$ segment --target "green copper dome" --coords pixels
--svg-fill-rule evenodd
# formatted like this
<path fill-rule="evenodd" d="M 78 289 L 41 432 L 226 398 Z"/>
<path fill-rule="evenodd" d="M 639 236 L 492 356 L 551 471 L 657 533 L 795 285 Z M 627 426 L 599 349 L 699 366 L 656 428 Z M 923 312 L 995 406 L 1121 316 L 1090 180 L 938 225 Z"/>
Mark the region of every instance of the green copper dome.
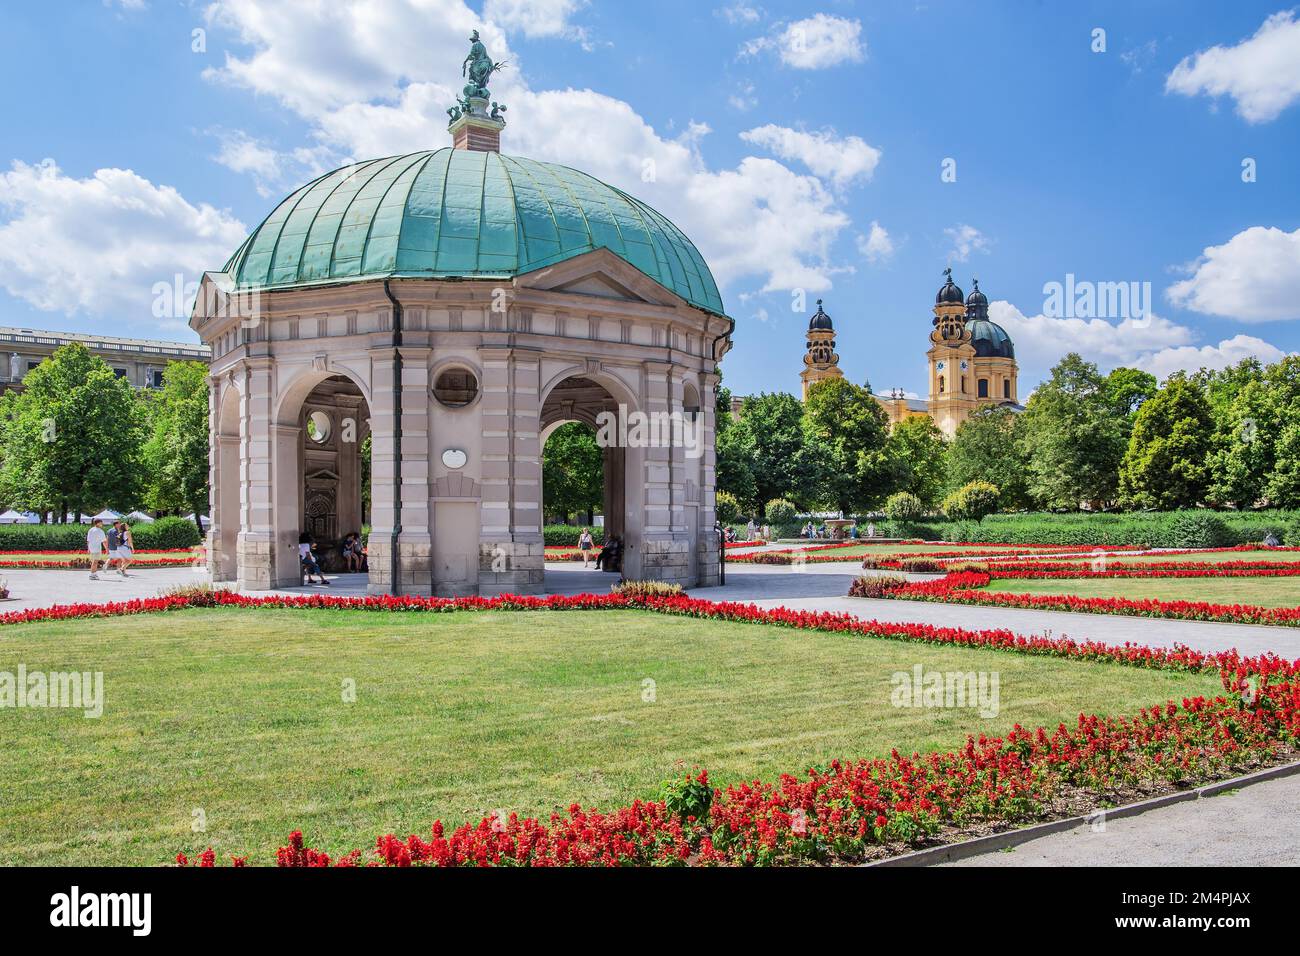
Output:
<path fill-rule="evenodd" d="M 307 184 L 285 199 L 240 247 L 225 268 L 239 287 L 274 289 L 393 277 L 440 278 L 502 278 L 523 274 L 604 247 L 695 306 L 722 316 L 723 304 L 710 271 L 692 242 L 664 216 L 632 197 L 581 172 L 562 166 L 493 153 L 446 148 L 365 162 L 333 171 Z"/>

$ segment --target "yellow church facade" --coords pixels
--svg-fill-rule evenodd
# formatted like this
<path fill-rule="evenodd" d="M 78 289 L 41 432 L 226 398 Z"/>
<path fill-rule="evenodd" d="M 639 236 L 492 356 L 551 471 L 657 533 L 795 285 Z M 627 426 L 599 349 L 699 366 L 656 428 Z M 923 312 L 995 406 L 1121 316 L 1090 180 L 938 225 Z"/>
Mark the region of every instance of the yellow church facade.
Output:
<path fill-rule="evenodd" d="M 928 415 L 949 439 L 973 412 L 985 406 L 998 405 L 1022 411 L 1018 398 L 1018 368 L 1012 341 L 1004 329 L 989 319 L 987 297 L 978 287 L 978 279 L 969 297 L 953 282 L 950 269 L 945 271 L 945 283 L 936 295 L 927 356 L 929 375 L 927 399 L 909 398 L 897 390 L 875 396 L 893 424 L 913 416 Z M 804 400 L 814 382 L 843 377 L 835 347 L 835 330 L 819 299 L 817 312 L 810 318 L 802 379 Z"/>

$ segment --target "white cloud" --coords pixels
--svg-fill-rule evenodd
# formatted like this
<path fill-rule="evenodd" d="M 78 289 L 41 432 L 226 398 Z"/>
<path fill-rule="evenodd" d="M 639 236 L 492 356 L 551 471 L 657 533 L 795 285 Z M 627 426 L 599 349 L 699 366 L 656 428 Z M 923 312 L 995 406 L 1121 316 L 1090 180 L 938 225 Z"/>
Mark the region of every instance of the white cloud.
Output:
<path fill-rule="evenodd" d="M 860 253 L 870 262 L 877 262 L 892 257 L 895 249 L 894 242 L 885 228 L 876 221 L 872 220 L 868 234 L 857 236 L 857 245 Z"/>
<path fill-rule="evenodd" d="M 758 99 L 755 95 L 756 86 L 752 83 L 741 83 L 736 92 L 728 96 L 728 104 L 738 111 L 745 112 L 758 105 Z"/>
<path fill-rule="evenodd" d="M 332 164 L 446 145 L 447 108 L 459 95 L 459 67 L 468 48 L 469 31 L 477 27 L 494 60 L 508 60 L 509 68 L 491 79 L 493 98 L 510 105 L 502 143 L 507 152 L 577 167 L 644 200 L 668 216 L 697 243 L 721 285 L 741 277 L 760 277 L 766 290 L 800 288 L 813 292 L 827 288 L 837 268 L 830 260 L 830 247 L 850 221 L 819 177 L 795 172 L 776 160 L 750 156 L 729 168 L 711 168 L 698 149 L 709 128 L 692 121 L 684 134 L 669 139 L 656 131 L 627 102 L 586 89 L 534 90 L 498 25 L 484 22 L 460 0 L 364 0 L 356 5 L 322 7 L 313 0 L 285 0 L 270 7 L 250 0 L 217 0 L 211 9 L 212 21 L 234 31 L 248 52 L 228 53 L 224 67 L 207 73 L 210 78 L 275 98 L 310 123 L 315 143 L 298 148 L 298 156 Z"/>
<path fill-rule="evenodd" d="M 1300 319 L 1300 229 L 1288 233 L 1275 227 L 1253 226 L 1235 235 L 1222 245 L 1208 247 L 1190 269 L 1191 275 L 1168 288 L 1167 295 L 1174 304 L 1197 312 L 1233 318 L 1245 322 Z"/>
<path fill-rule="evenodd" d="M 953 246 L 947 255 L 955 261 L 965 263 L 973 252 L 987 253 L 989 248 L 990 240 L 979 230 L 967 224 L 959 224 L 953 227 L 945 228 L 944 233 Z"/>
<path fill-rule="evenodd" d="M 1003 300 L 990 301 L 990 318 L 1005 329 L 1012 338 L 1023 377 L 1028 380 L 1042 376 L 1067 352 L 1077 352 L 1106 371 L 1119 366 L 1130 366 L 1150 371 L 1162 380 L 1174 371 L 1226 367 L 1252 355 L 1267 363 L 1279 360 L 1285 354 L 1270 343 L 1255 337 L 1239 335 L 1215 345 L 1195 346 L 1196 333 L 1190 328 L 1156 315 L 1146 319 L 1127 319 L 1115 324 L 1102 319 L 1059 318 L 1037 315 L 1026 317 L 1012 304 Z"/>
<path fill-rule="evenodd" d="M 1104 366 L 1131 365 L 1142 356 L 1168 348 L 1190 344 L 1193 340 L 1192 330 L 1155 314 L 1148 319 L 1127 319 L 1114 324 L 1103 319 L 1059 318 L 1039 314 L 1027 317 L 1011 303 L 1004 300 L 992 300 L 989 307 L 990 318 L 1005 329 L 1012 338 L 1020 363 L 1038 368 L 1047 368 L 1067 352 L 1074 351 Z"/>
<path fill-rule="evenodd" d="M 764 147 L 782 159 L 800 161 L 816 175 L 831 178 L 837 186 L 845 186 L 857 179 L 871 179 L 882 153 L 857 136 L 840 137 L 831 129 L 814 132 L 808 132 L 770 124 L 740 133 L 742 140 Z"/>
<path fill-rule="evenodd" d="M 506 30 L 517 31 L 529 37 L 566 37 L 585 40 L 585 31 L 569 22 L 572 15 L 586 5 L 586 0 L 486 0 L 483 6 L 483 16 Z"/>
<path fill-rule="evenodd" d="M 773 33 L 749 41 L 741 48 L 741 57 L 752 56 L 768 50 L 776 50 L 782 62 L 792 68 L 809 70 L 830 68 L 847 62 L 858 62 L 864 59 L 865 54 L 861 37 L 861 22 L 817 12 L 811 17 L 779 26 Z"/>
<path fill-rule="evenodd" d="M 1166 79 L 1166 91 L 1187 95 L 1232 96 L 1238 114 L 1249 123 L 1257 123 L 1271 121 L 1300 97 L 1300 23 L 1293 9 L 1271 14 L 1252 37 L 1230 47 L 1216 46 L 1182 59 Z"/>
<path fill-rule="evenodd" d="M 733 25 L 754 23 L 759 21 L 762 16 L 761 10 L 754 6 L 745 3 L 739 0 L 725 7 L 719 8 L 714 11 L 716 15 L 720 16 Z"/>
<path fill-rule="evenodd" d="M 113 317 L 116 322 L 150 322 L 154 283 L 172 283 L 178 273 L 188 282 L 196 282 L 204 270 L 220 267 L 248 234 L 244 225 L 226 212 L 205 204 L 193 205 L 171 186 L 156 185 L 129 170 L 106 168 L 82 180 L 64 175 L 50 159 L 34 166 L 15 161 L 10 170 L 0 176 L 0 287 L 42 310 Z"/>
<path fill-rule="evenodd" d="M 1266 364 L 1275 363 L 1284 357 L 1284 352 L 1266 341 L 1248 335 L 1238 335 L 1220 342 L 1217 346 L 1167 348 L 1141 357 L 1133 363 L 1136 367 L 1152 373 L 1162 381 L 1175 371 L 1195 371 L 1201 368 L 1222 369 L 1236 364 L 1246 358 L 1254 357 Z"/>

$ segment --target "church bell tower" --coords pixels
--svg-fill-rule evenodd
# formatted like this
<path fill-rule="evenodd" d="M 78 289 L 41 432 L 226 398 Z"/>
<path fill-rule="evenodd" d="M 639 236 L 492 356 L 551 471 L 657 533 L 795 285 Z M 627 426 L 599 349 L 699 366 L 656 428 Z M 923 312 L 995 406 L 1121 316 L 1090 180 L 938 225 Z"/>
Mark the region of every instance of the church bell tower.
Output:
<path fill-rule="evenodd" d="M 822 300 L 818 299 L 816 313 L 811 317 L 807 334 L 807 349 L 804 359 L 805 368 L 800 375 L 802 383 L 802 397 L 806 402 L 810 386 L 817 382 L 834 378 L 843 378 L 843 373 L 838 366 L 839 355 L 835 352 L 835 334 L 831 318 L 824 312 Z"/>

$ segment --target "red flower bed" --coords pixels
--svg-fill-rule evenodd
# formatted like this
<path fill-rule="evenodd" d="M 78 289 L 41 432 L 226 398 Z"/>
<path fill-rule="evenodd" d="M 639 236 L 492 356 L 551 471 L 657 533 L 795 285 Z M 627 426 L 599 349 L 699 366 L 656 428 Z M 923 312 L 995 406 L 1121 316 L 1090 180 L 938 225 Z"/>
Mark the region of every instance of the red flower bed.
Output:
<path fill-rule="evenodd" d="M 727 558 L 728 563 L 745 563 L 771 565 L 783 565 L 817 563 L 853 560 L 835 555 L 818 554 L 822 552 L 833 551 L 862 545 L 862 540 L 845 540 L 805 546 L 771 550 L 731 556 Z"/>
<path fill-rule="evenodd" d="M 582 551 L 565 547 L 554 551 L 547 550 L 544 555 L 544 560 L 549 561 L 577 561 L 582 560 Z M 593 560 L 599 554 L 602 549 L 598 546 L 592 548 L 590 553 Z"/>
<path fill-rule="evenodd" d="M 84 556 L 87 552 L 83 550 L 67 550 L 12 549 L 8 550 L 0 550 L 0 558 L 10 554 L 54 555 L 73 556 Z M 134 553 L 138 555 L 171 554 L 191 554 L 194 549 L 190 548 L 181 548 L 177 549 L 138 549 Z"/>
<path fill-rule="evenodd" d="M 88 555 L 82 554 L 64 561 L 30 560 L 9 560 L 0 558 L 0 570 L 9 569 L 78 570 L 87 570 L 91 564 Z M 134 567 L 141 568 L 186 567 L 196 564 L 193 556 L 183 557 L 164 557 L 152 558 L 145 556 L 134 561 Z M 102 560 L 107 561 L 108 557 L 104 556 Z"/>
<path fill-rule="evenodd" d="M 1154 562 L 1142 564 L 1109 563 L 1103 568 L 1096 568 L 1088 564 L 1073 564 L 1062 562 L 992 562 L 987 566 L 993 577 L 1000 579 L 1107 578 L 1287 577 L 1300 575 L 1300 562 L 1232 561 L 1219 563 L 1203 562 Z"/>
<path fill-rule="evenodd" d="M 1254 605 L 1210 603 L 1206 602 L 1027 594 L 982 591 L 996 575 L 977 571 L 953 572 L 940 579 L 912 582 L 885 591 L 877 596 L 883 598 L 1091 613 L 1097 613 L 1218 622 L 1300 627 L 1300 608 L 1272 608 Z M 1040 575 L 1044 577 L 1087 577 L 1078 573 Z M 1105 577 L 1110 575 L 1101 573 L 1095 576 Z"/>
<path fill-rule="evenodd" d="M 714 789 L 703 771 L 677 782 L 664 800 L 642 801 L 607 812 L 573 806 L 547 820 L 491 816 L 448 830 L 435 820 L 426 837 L 381 835 L 368 853 L 356 848 L 337 857 L 308 846 L 299 830 L 277 854 L 277 865 L 291 867 L 378 865 L 744 865 L 851 862 L 887 843 L 894 848 L 923 841 L 944 828 L 1029 821 L 1043 817 L 1054 799 L 1079 787 L 1102 795 L 1123 788 L 1183 785 L 1254 767 L 1291 752 L 1300 734 L 1300 664 L 1271 655 L 1243 659 L 1235 650 L 1210 654 L 1183 647 L 1164 649 L 1017 635 L 1007 630 L 971 630 L 862 621 L 846 614 L 774 609 L 680 597 L 633 600 L 621 595 L 471 598 L 274 596 L 254 597 L 215 592 L 100 605 L 76 605 L 0 615 L 0 624 L 214 606 L 253 608 L 341 608 L 378 611 L 563 610 L 638 607 L 661 613 L 755 622 L 868 637 L 987 648 L 1171 670 L 1219 672 L 1225 693 L 1212 699 L 1197 697 L 1150 707 L 1131 717 L 1080 715 L 1074 725 L 1030 730 L 1017 725 L 1000 737 L 971 737 L 958 751 L 832 763 L 781 776 L 775 783 L 749 782 Z M 209 847 L 194 860 L 200 866 L 215 866 L 215 854 Z"/>

